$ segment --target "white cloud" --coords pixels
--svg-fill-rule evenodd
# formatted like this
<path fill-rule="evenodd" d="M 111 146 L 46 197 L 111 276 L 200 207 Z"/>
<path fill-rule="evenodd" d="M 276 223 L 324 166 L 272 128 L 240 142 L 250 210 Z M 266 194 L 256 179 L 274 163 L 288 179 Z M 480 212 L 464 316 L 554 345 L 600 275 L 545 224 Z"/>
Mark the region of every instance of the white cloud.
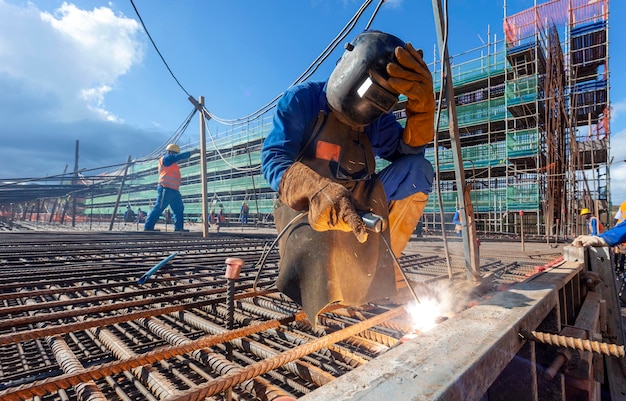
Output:
<path fill-rule="evenodd" d="M 626 99 L 622 99 L 622 100 L 611 104 L 611 123 L 613 124 L 617 123 L 624 114 L 626 111 Z"/>
<path fill-rule="evenodd" d="M 143 62 L 145 44 L 141 27 L 135 20 L 122 15 L 116 15 L 111 8 L 104 7 L 82 10 L 66 2 L 52 12 L 41 11 L 33 2 L 23 6 L 12 5 L 0 0 L 0 122 L 0 135 L 3 139 L 4 165 L 0 172 L 0 178 L 25 177 L 38 177 L 61 172 L 65 164 L 73 165 L 74 143 L 80 140 L 80 168 L 90 168 L 122 163 L 131 151 L 149 151 L 160 145 L 164 134 L 127 126 L 122 119 L 107 109 L 106 97 L 116 92 L 118 79 Z"/>
<path fill-rule="evenodd" d="M 110 8 L 102 7 L 91 10 L 81 10 L 69 3 L 63 3 L 53 14 L 40 11 L 31 4 L 26 9 L 9 5 L 0 0 L 0 74 L 20 83 L 25 90 L 47 96 L 52 96 L 58 101 L 52 115 L 57 121 L 72 121 L 84 118 L 91 109 L 93 118 L 104 118 L 110 121 L 112 116 L 104 110 L 104 97 L 84 97 L 85 93 L 113 87 L 118 78 L 143 59 L 143 43 L 137 38 L 140 27 L 135 20 L 122 16 L 116 16 Z"/>
<path fill-rule="evenodd" d="M 104 104 L 104 99 L 106 94 L 111 91 L 111 87 L 107 85 L 103 85 L 99 87 L 87 89 L 82 91 L 81 96 L 87 103 L 89 109 L 94 111 L 104 119 L 108 121 L 115 122 L 123 122 L 114 115 L 105 109 Z"/>

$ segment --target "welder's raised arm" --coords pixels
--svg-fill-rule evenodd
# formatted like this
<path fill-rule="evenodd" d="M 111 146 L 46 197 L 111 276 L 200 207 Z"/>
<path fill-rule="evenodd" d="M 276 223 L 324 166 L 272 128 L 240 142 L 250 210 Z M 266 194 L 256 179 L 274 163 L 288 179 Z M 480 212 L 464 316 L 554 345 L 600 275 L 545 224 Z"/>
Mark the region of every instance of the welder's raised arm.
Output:
<path fill-rule="evenodd" d="M 349 190 L 341 185 L 323 177 L 301 162 L 296 162 L 285 171 L 280 182 L 279 197 L 282 202 L 292 208 L 299 211 L 308 211 L 308 219 L 312 228 L 317 231 L 339 230 L 346 232 L 352 232 L 360 242 L 365 242 L 368 236 L 364 222 L 358 214 L 352 202 L 352 196 Z"/>
<path fill-rule="evenodd" d="M 407 43 L 404 47 L 397 47 L 395 51 L 396 62 L 387 64 L 387 71 L 390 76 L 388 80 L 389 85 L 397 91 L 408 97 L 406 109 L 407 119 L 403 139 L 409 146 L 421 146 L 430 142 L 434 136 L 434 120 L 435 106 L 432 75 L 423 59 L 423 54 L 421 50 L 415 50 L 411 43 Z"/>

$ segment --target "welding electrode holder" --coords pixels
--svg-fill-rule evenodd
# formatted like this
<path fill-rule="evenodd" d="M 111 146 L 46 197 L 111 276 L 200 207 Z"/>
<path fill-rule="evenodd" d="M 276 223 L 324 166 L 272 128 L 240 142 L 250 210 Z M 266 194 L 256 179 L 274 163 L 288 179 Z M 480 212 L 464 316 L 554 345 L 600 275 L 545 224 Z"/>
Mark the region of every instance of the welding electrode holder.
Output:
<path fill-rule="evenodd" d="M 359 211 L 359 215 L 365 224 L 366 228 L 370 231 L 377 233 L 383 232 L 386 227 L 386 223 L 383 217 L 379 215 L 375 214 L 371 212 L 364 213 Z"/>

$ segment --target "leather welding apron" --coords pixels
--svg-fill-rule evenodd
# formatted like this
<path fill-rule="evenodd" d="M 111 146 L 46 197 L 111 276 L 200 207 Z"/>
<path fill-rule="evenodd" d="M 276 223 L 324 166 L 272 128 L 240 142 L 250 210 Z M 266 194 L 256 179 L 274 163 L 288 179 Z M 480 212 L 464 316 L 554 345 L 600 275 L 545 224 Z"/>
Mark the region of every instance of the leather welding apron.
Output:
<path fill-rule="evenodd" d="M 305 217 L 287 228 L 279 242 L 280 265 L 276 285 L 279 290 L 301 305 L 309 320 L 315 325 L 319 312 L 329 304 L 338 303 L 349 306 L 357 306 L 380 299 L 397 295 L 392 255 L 380 235 L 384 235 L 389 243 L 389 230 L 387 226 L 381 234 L 370 232 L 366 243 L 359 243 L 353 233 L 334 230 L 319 232 L 312 229 Z M 321 112 L 320 119 L 313 130 L 311 139 L 301 152 L 300 161 L 321 175 L 343 185 L 350 190 L 357 210 L 378 214 L 388 221 L 388 204 L 382 183 L 375 175 L 375 159 L 369 140 L 364 132 L 355 130 L 337 120 L 332 112 L 325 118 Z M 299 212 L 281 203 L 274 211 L 275 221 L 279 233 Z"/>

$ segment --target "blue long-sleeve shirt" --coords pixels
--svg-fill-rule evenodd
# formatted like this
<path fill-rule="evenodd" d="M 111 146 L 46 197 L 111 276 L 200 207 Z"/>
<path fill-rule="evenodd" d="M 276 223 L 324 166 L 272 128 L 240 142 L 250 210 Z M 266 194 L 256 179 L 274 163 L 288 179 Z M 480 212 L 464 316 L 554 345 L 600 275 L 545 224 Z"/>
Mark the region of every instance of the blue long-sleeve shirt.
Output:
<path fill-rule="evenodd" d="M 599 234 L 598 223 L 598 219 L 595 217 L 590 217 L 588 221 L 587 222 L 588 229 L 590 234 L 593 235 L 597 235 Z"/>
<path fill-rule="evenodd" d="M 168 166 L 181 160 L 187 159 L 191 156 L 191 152 L 183 152 L 177 154 L 175 153 L 167 154 L 162 158 L 162 162 L 164 166 Z"/>
<path fill-rule="evenodd" d="M 461 213 L 457 210 L 454 215 L 453 218 L 453 224 L 457 225 L 461 225 L 460 214 Z"/>
<path fill-rule="evenodd" d="M 279 101 L 274 117 L 272 130 L 265 139 L 262 151 L 262 173 L 272 189 L 278 191 L 282 175 L 295 161 L 301 149 L 307 143 L 306 130 L 309 124 L 317 115 L 320 110 L 329 111 L 325 93 L 325 82 L 306 82 L 287 89 Z M 403 128 L 397 121 L 392 112 L 383 115 L 370 125 L 365 127 L 365 131 L 372 145 L 374 155 L 390 161 L 393 161 L 403 154 L 423 154 L 425 146 L 409 147 L 402 139 Z"/>
<path fill-rule="evenodd" d="M 621 243 L 626 242 L 626 221 L 624 221 L 612 228 L 602 233 L 598 236 L 604 239 L 609 246 L 615 246 Z"/>

